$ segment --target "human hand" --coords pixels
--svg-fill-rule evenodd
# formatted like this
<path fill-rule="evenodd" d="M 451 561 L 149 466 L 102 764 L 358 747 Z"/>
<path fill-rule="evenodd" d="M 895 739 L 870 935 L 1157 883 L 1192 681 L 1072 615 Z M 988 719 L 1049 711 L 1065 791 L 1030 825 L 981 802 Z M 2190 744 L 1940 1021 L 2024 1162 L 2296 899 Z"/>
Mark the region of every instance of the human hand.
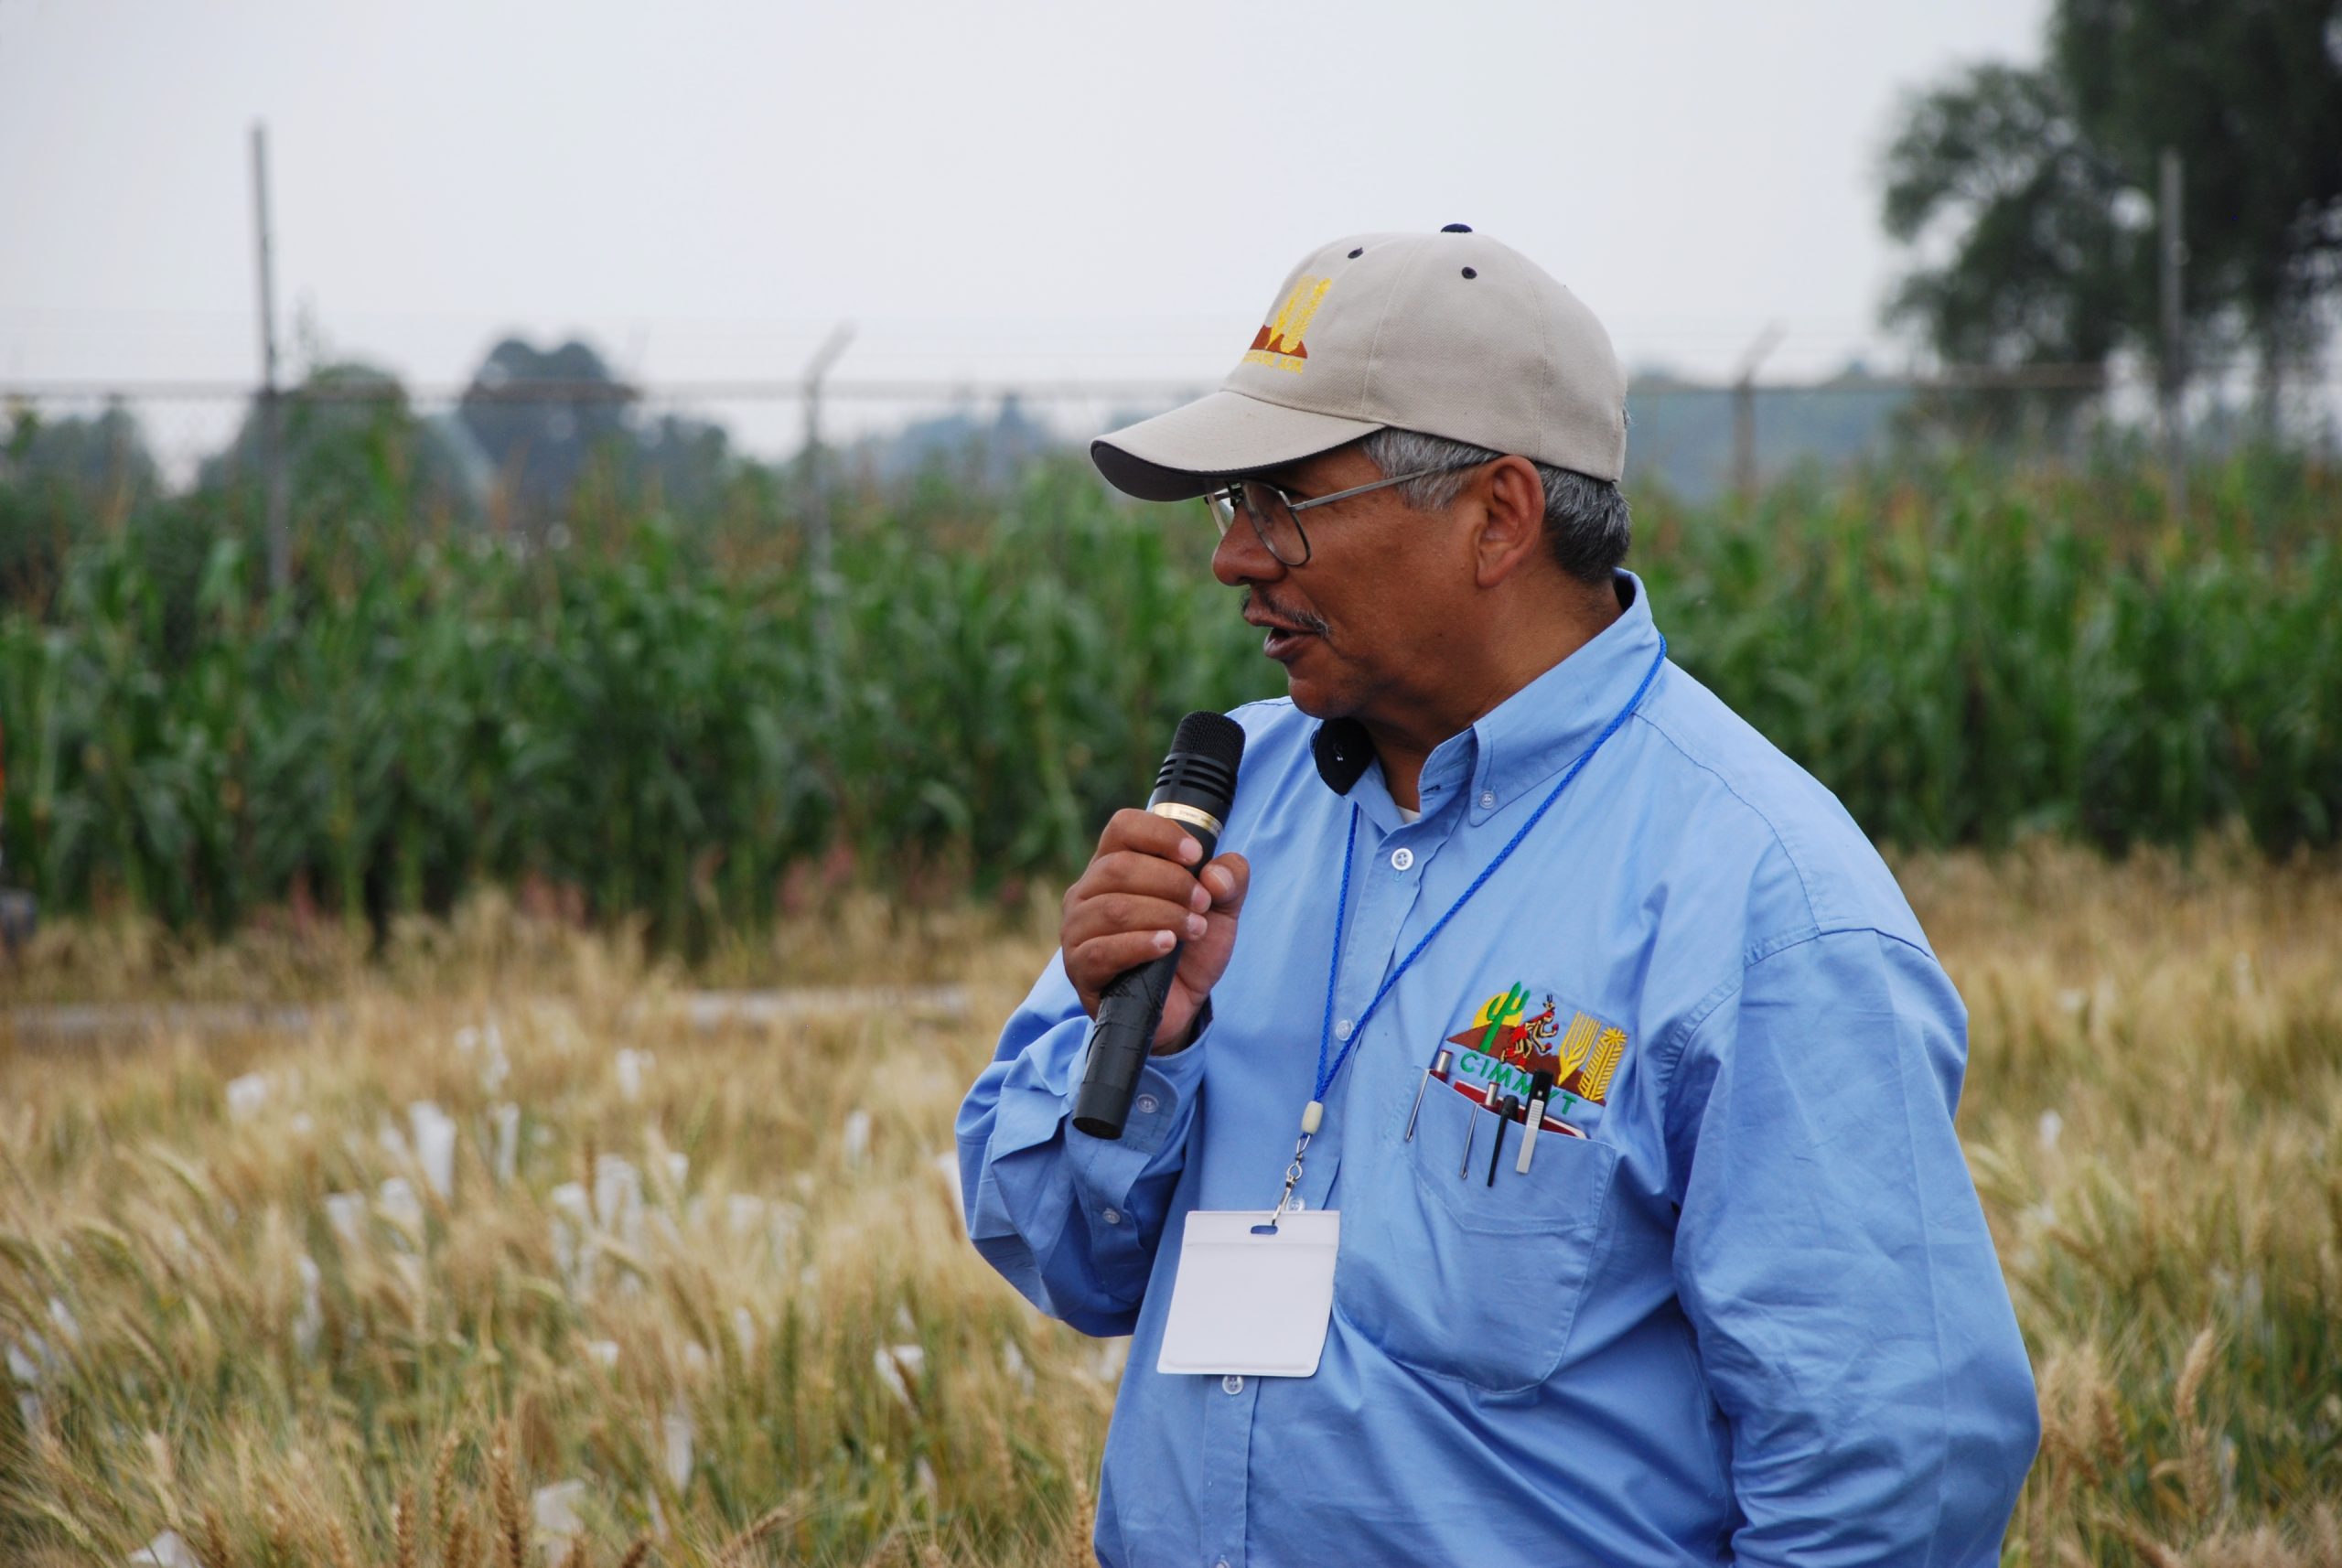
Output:
<path fill-rule="evenodd" d="M 1180 1048 L 1200 1006 L 1228 965 L 1249 880 L 1249 864 L 1240 854 L 1222 854 L 1196 870 L 1203 846 L 1182 824 L 1132 807 L 1117 812 L 1108 822 L 1090 863 L 1065 895 L 1060 931 L 1064 966 L 1086 1013 L 1095 1015 L 1102 989 L 1119 974 L 1157 959 L 1176 942 L 1185 943 L 1153 1045 L 1155 1055 Z"/>

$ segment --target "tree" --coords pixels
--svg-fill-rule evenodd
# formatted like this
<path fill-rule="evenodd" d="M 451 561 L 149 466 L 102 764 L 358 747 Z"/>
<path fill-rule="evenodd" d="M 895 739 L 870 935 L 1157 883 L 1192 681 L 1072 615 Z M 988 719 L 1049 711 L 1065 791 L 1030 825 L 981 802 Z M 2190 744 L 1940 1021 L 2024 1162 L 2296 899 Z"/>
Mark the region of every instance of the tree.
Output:
<path fill-rule="evenodd" d="M 118 527 L 143 510 L 162 488 L 158 469 L 134 415 L 116 403 L 93 415 L 43 419 L 30 404 L 5 410 L 5 429 L 0 429 L 0 601 L 16 605 L 44 603 L 62 576 L 66 553 L 89 530 Z"/>
<path fill-rule="evenodd" d="M 2099 372 L 2142 306 L 2137 226 L 2121 220 L 2122 187 L 2107 162 L 2082 139 L 2058 81 L 2047 71 L 1987 64 L 1913 101 L 1888 154 L 1884 220 L 1890 235 L 1907 244 L 1947 233 L 1950 252 L 1942 264 L 1907 274 L 1889 299 L 1889 319 L 1920 325 L 1936 351 L 1950 362 L 2010 370 L 2079 367 Z M 2005 424 L 2018 407 L 2014 399 L 1974 403 L 1970 416 Z M 2094 388 L 2087 379 L 2079 388 L 2039 404 L 2061 421 Z"/>
<path fill-rule="evenodd" d="M 628 444 L 627 406 L 636 393 L 615 377 L 598 353 L 584 342 L 571 341 L 544 352 L 517 338 L 506 338 L 497 344 L 474 377 L 458 407 L 458 420 L 493 467 L 505 501 L 519 513 L 525 528 L 535 530 L 561 512 L 588 463 L 596 455 L 623 448 Z"/>
<path fill-rule="evenodd" d="M 706 517 L 717 508 L 738 466 L 731 448 L 729 434 L 720 424 L 671 413 L 644 422 L 628 465 L 628 478 L 637 488 L 655 493 L 661 504 L 676 514 Z"/>
<path fill-rule="evenodd" d="M 2234 329 L 2251 343 L 2270 392 L 2286 364 L 2315 347 L 2317 301 L 2342 277 L 2342 5 L 2331 0 L 2058 0 L 2049 26 L 2051 67 L 2068 88 L 2079 132 L 2145 189 L 2153 189 L 2158 151 L 2171 145 L 2183 155 L 2185 231 L 2192 315 L 2214 329 Z"/>
<path fill-rule="evenodd" d="M 2185 163 L 2184 236 L 2190 260 L 2186 316 L 2191 338 L 2243 338 L 2260 360 L 2266 387 L 2314 340 L 2316 306 L 2342 282 L 2342 3 L 2320 0 L 2055 0 L 2043 67 L 1978 66 L 1907 102 L 1886 158 L 1883 220 L 1890 235 L 1912 245 L 1950 236 L 1944 260 L 1909 272 L 1889 298 L 1889 317 L 1917 325 L 1947 360 L 2002 366 L 2100 366 L 2121 349 L 2160 356 L 2154 207 L 2162 149 L 2175 148 Z"/>
<path fill-rule="evenodd" d="M 135 419 L 125 407 L 116 402 L 94 415 L 43 419 L 29 406 L 14 411 L 5 443 L 0 445 L 0 480 L 21 486 L 57 485 L 72 487 L 92 495 L 117 490 L 134 499 L 153 493 L 159 486 L 158 471 Z"/>
<path fill-rule="evenodd" d="M 498 342 L 474 377 L 457 409 L 457 420 L 494 474 L 502 501 L 529 533 L 543 533 L 575 509 L 579 483 L 590 476 L 631 497 L 654 492 L 662 505 L 689 513 L 714 508 L 737 467 L 725 432 L 717 424 L 673 413 L 641 418 L 637 390 L 619 381 L 594 348 L 574 339 L 546 352 L 515 338 Z"/>
<path fill-rule="evenodd" d="M 403 386 L 391 373 L 362 362 L 345 360 L 320 364 L 286 395 L 285 443 L 295 537 L 315 544 L 351 523 L 390 527 L 426 514 L 462 515 L 469 509 L 465 455 L 440 429 L 417 417 Z M 262 414 L 257 405 L 249 412 L 227 449 L 204 463 L 199 473 L 199 489 L 242 489 L 261 482 Z"/>

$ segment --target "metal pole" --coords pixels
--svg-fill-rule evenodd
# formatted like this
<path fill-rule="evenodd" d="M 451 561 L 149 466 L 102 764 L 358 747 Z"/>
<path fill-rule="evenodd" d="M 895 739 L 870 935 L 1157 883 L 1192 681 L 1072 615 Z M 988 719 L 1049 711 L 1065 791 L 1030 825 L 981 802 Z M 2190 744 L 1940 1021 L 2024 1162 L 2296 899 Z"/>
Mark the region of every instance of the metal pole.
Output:
<path fill-rule="evenodd" d="M 282 592 L 289 585 L 289 551 L 284 421 L 274 326 L 274 285 L 265 125 L 255 122 L 251 130 L 252 175 L 258 278 L 258 301 L 263 376 L 259 412 L 260 460 L 265 500 L 265 521 L 269 579 L 272 592 Z"/>
<path fill-rule="evenodd" d="M 1756 447 L 1755 376 L 1761 364 L 1781 339 L 1783 330 L 1778 323 L 1768 326 L 1751 345 L 1739 366 L 1733 386 L 1735 486 L 1744 509 L 1754 505 L 1759 480 Z"/>
<path fill-rule="evenodd" d="M 1757 484 L 1755 450 L 1754 381 L 1745 374 L 1734 383 L 1733 393 L 1734 468 L 1735 491 L 1744 509 L 1753 504 Z"/>
<path fill-rule="evenodd" d="M 839 324 L 807 365 L 803 383 L 805 433 L 801 462 L 809 565 L 814 587 L 818 633 L 825 642 L 829 632 L 827 607 L 833 573 L 833 541 L 826 491 L 821 470 L 820 411 L 822 381 L 851 341 L 854 328 L 848 324 Z"/>
<path fill-rule="evenodd" d="M 2180 153 L 2167 146 L 2161 151 L 2159 199 L 2161 339 L 2160 387 L 2169 503 L 2175 516 L 2183 516 L 2187 509 L 2183 400 L 2187 371 L 2185 338 L 2184 306 L 2183 167 Z"/>
<path fill-rule="evenodd" d="M 825 576 L 831 570 L 832 541 L 825 490 L 820 471 L 821 451 L 819 426 L 822 381 L 853 338 L 853 327 L 841 323 L 830 335 L 807 366 L 804 377 L 805 429 L 803 459 L 808 540 L 815 574 Z"/>

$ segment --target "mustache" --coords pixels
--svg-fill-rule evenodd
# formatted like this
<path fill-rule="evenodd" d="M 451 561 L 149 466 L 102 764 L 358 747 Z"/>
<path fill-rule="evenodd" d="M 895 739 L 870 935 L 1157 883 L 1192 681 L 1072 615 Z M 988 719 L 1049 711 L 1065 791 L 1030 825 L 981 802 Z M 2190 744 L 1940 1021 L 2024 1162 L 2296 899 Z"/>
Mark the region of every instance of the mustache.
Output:
<path fill-rule="evenodd" d="M 1321 618 L 1305 610 L 1286 608 L 1259 595 L 1255 589 L 1246 588 L 1240 605 L 1240 614 L 1258 601 L 1269 616 L 1285 624 L 1316 635 L 1329 636 L 1331 626 Z"/>

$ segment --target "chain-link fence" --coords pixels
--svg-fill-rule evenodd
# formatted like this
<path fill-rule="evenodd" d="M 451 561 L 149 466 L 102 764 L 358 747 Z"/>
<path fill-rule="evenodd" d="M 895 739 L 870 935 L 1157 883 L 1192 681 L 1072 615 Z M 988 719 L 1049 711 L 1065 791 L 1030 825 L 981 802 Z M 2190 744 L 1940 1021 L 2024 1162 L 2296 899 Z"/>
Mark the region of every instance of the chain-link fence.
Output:
<path fill-rule="evenodd" d="M 665 505 L 682 512 L 710 505 L 728 477 L 756 467 L 779 486 L 878 487 L 930 472 L 978 486 L 1004 483 L 1026 460 L 1208 391 L 1208 384 L 1159 380 L 986 381 L 928 380 L 744 381 L 628 384 L 612 380 L 519 381 L 410 388 L 375 371 L 322 372 L 281 394 L 284 434 L 271 442 L 264 396 L 234 382 L 118 381 L 1 384 L 0 474 L 66 478 L 99 495 L 217 488 L 281 465 L 296 473 L 337 444 L 397 469 L 404 491 L 430 505 L 495 517 L 555 516 L 592 475 L 656 488 Z M 2169 435 L 2153 364 L 1881 373 L 1853 368 L 1820 380 L 1725 382 L 1649 373 L 1630 388 L 1629 488 L 1660 487 L 1693 502 L 1765 484 L 1802 467 L 1828 468 L 1887 454 L 1902 442 L 1979 441 L 2048 458 L 2080 458 L 2111 442 L 2161 443 Z M 2213 455 L 2261 436 L 2316 451 L 2336 448 L 2342 382 L 2306 366 L 2270 393 L 2217 365 L 2200 370 L 2178 413 L 2180 449 Z"/>

